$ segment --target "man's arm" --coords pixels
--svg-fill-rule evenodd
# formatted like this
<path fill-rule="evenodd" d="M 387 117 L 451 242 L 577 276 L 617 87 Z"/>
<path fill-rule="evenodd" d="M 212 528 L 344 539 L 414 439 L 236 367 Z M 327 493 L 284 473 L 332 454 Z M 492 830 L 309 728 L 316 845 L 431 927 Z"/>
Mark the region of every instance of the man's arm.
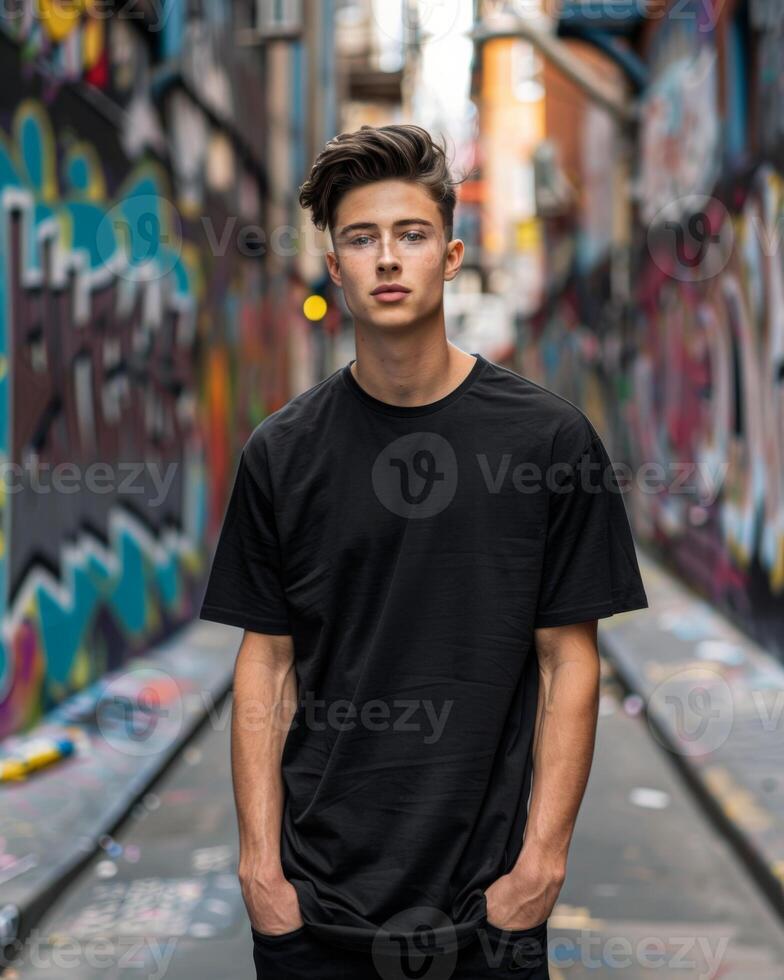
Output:
<path fill-rule="evenodd" d="M 533 777 L 531 798 L 522 846 L 514 868 L 487 888 L 488 918 L 492 923 L 510 929 L 522 929 L 537 925 L 549 917 L 565 878 L 568 850 L 592 763 L 598 713 L 600 664 L 597 646 L 597 620 L 578 624 L 535 629 L 534 636 L 539 672 L 539 688 L 533 748 Z"/>
<path fill-rule="evenodd" d="M 284 795 L 281 765 L 283 747 L 296 708 L 298 695 L 292 636 L 261 634 L 245 630 L 234 669 L 231 739 L 232 776 L 239 831 L 239 877 L 244 900 L 253 926 L 261 933 L 279 934 L 297 929 L 302 922 L 296 891 L 284 875 L 280 859 L 280 843 Z"/>

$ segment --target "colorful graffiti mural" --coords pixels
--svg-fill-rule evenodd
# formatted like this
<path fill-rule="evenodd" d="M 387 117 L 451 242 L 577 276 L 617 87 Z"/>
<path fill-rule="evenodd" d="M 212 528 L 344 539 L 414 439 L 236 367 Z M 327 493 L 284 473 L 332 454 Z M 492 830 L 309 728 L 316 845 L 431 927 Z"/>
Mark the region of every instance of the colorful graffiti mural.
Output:
<path fill-rule="evenodd" d="M 193 617 L 200 597 L 209 549 L 221 522 L 238 448 L 258 421 L 288 398 L 282 325 L 286 323 L 286 302 L 274 299 L 258 254 L 240 247 L 242 227 L 262 227 L 263 194 L 259 166 L 230 131 L 224 131 L 173 78 L 154 95 L 123 69 L 129 97 L 113 126 L 79 86 L 57 85 L 19 40 L 0 29 L 0 457 L 5 475 L 0 488 L 0 623 L 0 736 L 25 730 L 62 699 L 155 644 Z M 130 34 L 129 58 L 114 57 L 111 64 L 146 67 Z M 186 164 L 185 144 L 203 162 L 196 177 Z M 111 38 L 126 36 L 127 26 L 114 30 L 104 17 Z"/>
<path fill-rule="evenodd" d="M 781 178 L 769 168 L 761 167 L 747 187 L 733 189 L 742 202 L 707 248 L 721 251 L 731 238 L 731 251 L 721 254 L 721 271 L 695 284 L 661 272 L 663 256 L 652 254 L 638 308 L 641 345 L 633 367 L 634 427 L 640 457 L 696 467 L 698 499 L 682 494 L 645 495 L 641 502 L 650 524 L 688 578 L 721 607 L 742 618 L 749 630 L 784 653 L 784 611 L 779 604 L 784 587 L 784 397 L 784 272 L 777 230 L 784 218 Z"/>
<path fill-rule="evenodd" d="M 656 34 L 649 55 L 653 78 L 641 100 L 640 108 L 641 118 L 639 155 L 640 209 L 642 220 L 649 224 L 657 220 L 663 208 L 668 216 L 684 201 L 681 211 L 688 212 L 688 197 L 694 193 L 709 192 L 719 174 L 721 128 L 718 108 L 719 90 L 718 57 L 712 28 L 715 22 L 712 0 L 688 0 L 680 5 L 679 16 L 670 16 Z"/>
<path fill-rule="evenodd" d="M 20 0 L 20 2 L 4 4 L 0 16 L 0 26 L 13 38 L 23 43 L 23 55 L 26 65 L 37 65 L 45 69 L 51 83 L 59 84 L 67 80 L 81 79 L 101 89 L 107 85 L 109 74 L 106 38 L 108 20 L 104 8 L 94 0 L 74 0 L 67 2 L 60 0 Z"/>
<path fill-rule="evenodd" d="M 784 230 L 784 185 L 781 128 L 775 119 L 782 80 L 780 69 L 781 5 L 758 0 L 750 4 L 685 1 L 653 23 L 640 50 L 650 68 L 650 80 L 641 96 L 634 200 L 630 202 L 632 230 L 629 285 L 614 293 L 612 259 L 585 269 L 573 261 L 570 274 L 526 325 L 518 359 L 521 370 L 584 407 L 603 434 L 616 462 L 627 464 L 632 483 L 625 501 L 639 541 L 759 643 L 784 660 Z M 554 255 L 570 240 L 554 236 L 548 250 Z"/>
<path fill-rule="evenodd" d="M 16 109 L 9 134 L 0 132 L 0 260 L 0 338 L 2 359 L 0 451 L 6 473 L 2 514 L 4 543 L 0 564 L 3 634 L 0 662 L 0 731 L 7 733 L 29 724 L 41 709 L 95 678 L 190 611 L 186 586 L 199 569 L 204 520 L 204 461 L 196 424 L 193 354 L 197 272 L 171 224 L 166 177 L 153 164 L 136 167 L 110 198 L 94 146 L 74 139 L 58 161 L 56 137 L 46 112 L 36 100 L 24 100 Z M 56 477 L 67 466 L 72 485 L 65 490 Z M 103 464 L 102 484 L 93 482 L 95 463 Z"/>
<path fill-rule="evenodd" d="M 771 166 L 762 164 L 746 182 L 734 182 L 709 200 L 700 216 L 707 234 L 697 267 L 683 262 L 681 239 L 672 228 L 646 240 L 637 257 L 636 296 L 622 317 L 608 318 L 607 286 L 572 281 L 549 308 L 530 321 L 522 371 L 583 406 L 606 437 L 616 460 L 629 465 L 633 483 L 626 501 L 639 540 L 767 648 L 784 659 L 784 275 L 784 180 Z M 589 295 L 606 297 L 598 307 Z"/>

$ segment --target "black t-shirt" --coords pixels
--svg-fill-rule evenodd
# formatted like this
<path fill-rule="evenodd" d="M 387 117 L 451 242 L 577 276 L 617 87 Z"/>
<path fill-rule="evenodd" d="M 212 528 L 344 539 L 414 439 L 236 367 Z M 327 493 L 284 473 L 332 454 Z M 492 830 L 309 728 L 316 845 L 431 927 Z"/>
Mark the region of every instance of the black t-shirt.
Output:
<path fill-rule="evenodd" d="M 347 364 L 267 417 L 256 427 L 243 448 L 200 616 L 265 634 L 292 634 L 300 699 L 281 756 L 285 798 L 281 844 L 282 870 L 297 891 L 304 921 L 320 937 L 344 947 L 379 950 L 397 934 L 412 939 L 424 927 L 444 951 L 469 943 L 486 919 L 485 888 L 514 865 L 521 846 L 532 780 L 532 750 L 538 683 L 533 629 L 595 619 L 648 606 L 622 496 L 604 446 L 588 418 L 572 402 L 478 355 L 464 382 L 433 404 L 400 407 L 376 399 L 359 385 Z"/>

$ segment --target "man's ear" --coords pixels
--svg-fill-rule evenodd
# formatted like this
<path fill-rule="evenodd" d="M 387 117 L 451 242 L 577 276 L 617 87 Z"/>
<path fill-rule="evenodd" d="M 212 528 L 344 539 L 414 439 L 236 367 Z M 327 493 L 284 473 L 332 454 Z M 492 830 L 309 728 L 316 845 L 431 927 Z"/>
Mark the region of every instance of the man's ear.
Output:
<path fill-rule="evenodd" d="M 328 273 L 335 283 L 334 277 L 339 274 L 339 267 L 340 269 L 339 261 L 334 251 L 328 250 L 326 254 L 327 258 L 327 263 Z M 336 282 L 335 285 L 341 286 L 341 284 Z"/>

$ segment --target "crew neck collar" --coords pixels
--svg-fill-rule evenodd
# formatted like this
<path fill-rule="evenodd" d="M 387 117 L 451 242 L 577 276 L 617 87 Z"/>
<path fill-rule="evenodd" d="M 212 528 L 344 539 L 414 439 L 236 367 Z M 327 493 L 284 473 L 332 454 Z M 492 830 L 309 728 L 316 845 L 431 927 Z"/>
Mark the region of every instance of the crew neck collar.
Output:
<path fill-rule="evenodd" d="M 351 371 L 351 366 L 357 359 L 352 359 L 342 368 L 341 375 L 345 384 L 351 392 L 370 408 L 384 414 L 401 417 L 414 417 L 434 413 L 450 405 L 465 393 L 477 379 L 488 362 L 480 353 L 470 352 L 476 359 L 472 369 L 459 385 L 440 399 L 424 405 L 406 406 L 396 405 L 385 402 L 373 396 L 362 388 Z"/>

